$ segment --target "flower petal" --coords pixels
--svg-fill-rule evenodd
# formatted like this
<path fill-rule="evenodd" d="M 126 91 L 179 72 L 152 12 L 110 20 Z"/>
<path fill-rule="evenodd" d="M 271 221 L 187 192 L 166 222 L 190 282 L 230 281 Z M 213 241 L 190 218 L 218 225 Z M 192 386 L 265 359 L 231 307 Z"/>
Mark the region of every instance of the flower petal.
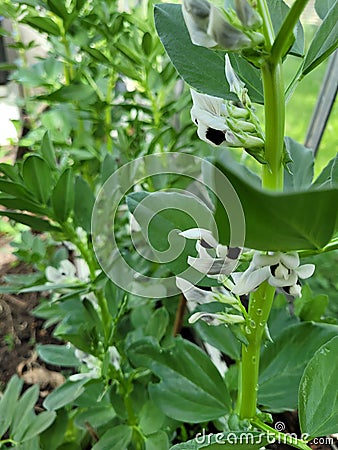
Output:
<path fill-rule="evenodd" d="M 299 266 L 300 262 L 299 260 L 299 256 L 297 252 L 292 252 L 288 253 L 280 253 L 280 259 L 283 264 L 287 267 L 291 269 L 294 269 Z"/>
<path fill-rule="evenodd" d="M 269 277 L 268 281 L 271 286 L 280 287 L 284 287 L 294 285 L 297 281 L 298 278 L 296 272 L 294 271 L 292 271 L 287 279 L 281 278 L 277 278 L 273 276 Z"/>
<path fill-rule="evenodd" d="M 226 21 L 225 14 L 217 7 L 211 4 L 207 34 L 212 37 L 217 44 L 229 50 L 239 50 L 245 47 L 250 46 L 251 42 L 249 38 L 243 33 L 239 30 Z"/>
<path fill-rule="evenodd" d="M 223 99 L 205 94 L 200 93 L 190 88 L 191 98 L 192 96 L 193 105 L 198 109 L 202 111 L 206 111 L 217 117 L 221 116 L 221 112 L 223 107 Z"/>
<path fill-rule="evenodd" d="M 51 266 L 48 266 L 45 271 L 45 275 L 48 281 L 54 283 L 55 283 L 59 282 L 62 278 L 62 276 L 59 271 L 55 268 Z"/>
<path fill-rule="evenodd" d="M 189 256 L 188 259 L 188 264 L 200 272 L 209 275 L 218 275 L 222 274 L 229 275 L 232 271 L 236 263 L 232 260 L 225 259 L 221 258 L 196 258 Z"/>
<path fill-rule="evenodd" d="M 226 54 L 225 57 L 225 75 L 230 87 L 230 92 L 232 92 L 236 94 L 241 101 L 242 98 L 243 89 L 245 89 L 245 84 L 240 80 L 238 76 L 233 69 L 228 54 Z"/>
<path fill-rule="evenodd" d="M 315 265 L 313 264 L 304 264 L 296 269 L 296 272 L 298 276 L 302 279 L 306 279 L 312 276 L 315 270 Z"/>
<path fill-rule="evenodd" d="M 223 315 L 221 314 L 212 313 L 204 312 L 196 312 L 189 317 L 188 322 L 192 324 L 196 322 L 201 319 L 201 320 L 205 321 L 208 325 L 218 326 L 222 324 L 224 324 Z"/>
<path fill-rule="evenodd" d="M 188 239 L 202 240 L 207 243 L 210 247 L 211 248 L 215 248 L 218 244 L 217 240 L 215 239 L 210 231 L 206 229 L 200 228 L 192 228 L 179 233 L 182 236 Z"/>
<path fill-rule="evenodd" d="M 232 292 L 237 295 L 242 295 L 247 294 L 252 291 L 256 289 L 262 282 L 269 278 L 270 274 L 269 267 L 264 267 L 257 269 L 250 268 L 246 271 L 242 273 L 240 277 L 236 276 L 234 277 L 235 274 L 231 274 L 235 282 L 235 286 L 233 287 Z"/>
<path fill-rule="evenodd" d="M 184 20 L 188 30 L 192 43 L 196 45 L 206 47 L 208 48 L 216 46 L 218 44 L 207 34 L 208 22 L 209 24 L 210 5 L 207 1 L 199 0 L 184 0 L 183 5 L 182 11 Z"/>
<path fill-rule="evenodd" d="M 210 303 L 210 302 L 214 301 L 213 294 L 211 291 L 206 291 L 194 286 L 193 284 L 186 280 L 180 277 L 176 277 L 176 283 L 177 287 L 181 290 L 188 302 L 194 304 L 193 306 L 196 306 L 200 304 Z"/>

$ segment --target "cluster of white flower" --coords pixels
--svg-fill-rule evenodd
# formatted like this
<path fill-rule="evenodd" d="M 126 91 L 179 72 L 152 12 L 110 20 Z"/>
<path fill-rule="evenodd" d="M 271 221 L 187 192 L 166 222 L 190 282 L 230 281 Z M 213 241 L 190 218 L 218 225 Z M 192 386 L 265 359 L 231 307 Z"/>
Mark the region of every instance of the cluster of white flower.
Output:
<path fill-rule="evenodd" d="M 205 0 L 183 0 L 183 16 L 193 44 L 209 48 L 216 47 L 220 47 L 227 50 L 238 51 L 264 44 L 264 38 L 262 34 L 256 31 L 262 24 L 262 19 L 255 9 L 251 7 L 247 0 L 235 0 L 235 10 L 227 11 L 212 4 Z"/>
<path fill-rule="evenodd" d="M 191 116 L 192 120 L 197 126 L 197 133 L 199 138 L 212 145 L 217 147 L 224 144 L 228 147 L 239 148 L 243 148 L 261 162 L 264 163 L 264 137 L 258 120 L 251 105 L 251 101 L 248 95 L 244 84 L 239 78 L 233 69 L 228 54 L 225 57 L 225 73 L 231 92 L 235 93 L 238 98 L 237 102 L 225 100 L 205 94 L 199 93 L 191 89 L 191 94 L 193 102 L 193 106 L 191 110 Z"/>
<path fill-rule="evenodd" d="M 226 312 L 222 313 L 196 312 L 190 317 L 189 322 L 193 323 L 199 319 L 203 320 L 211 325 L 230 324 L 245 322 L 239 296 L 247 294 L 257 289 L 259 285 L 266 281 L 272 286 L 276 287 L 293 296 L 301 296 L 301 285 L 299 279 L 309 278 L 314 272 L 315 268 L 313 264 L 300 265 L 299 255 L 295 252 L 284 253 L 280 252 L 271 252 L 263 253 L 255 251 L 249 267 L 243 272 L 235 272 L 241 253 L 241 249 L 237 247 L 229 247 L 219 244 L 210 231 L 203 229 L 193 228 L 180 233 L 184 238 L 196 240 L 197 258 L 188 256 L 188 264 L 208 277 L 215 278 L 226 285 L 208 291 L 197 287 L 184 279 L 177 277 L 176 284 L 185 296 L 192 309 L 199 305 L 216 301 L 229 305 L 236 310 L 236 314 Z"/>

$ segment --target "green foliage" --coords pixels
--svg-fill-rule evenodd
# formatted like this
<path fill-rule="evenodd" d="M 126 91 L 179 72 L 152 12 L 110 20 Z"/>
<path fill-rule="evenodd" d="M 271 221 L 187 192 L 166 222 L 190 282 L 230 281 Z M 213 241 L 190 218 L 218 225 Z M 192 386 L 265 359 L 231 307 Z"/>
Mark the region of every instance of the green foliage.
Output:
<path fill-rule="evenodd" d="M 297 395 L 300 381 L 305 367 L 314 354 L 324 343 L 328 341 L 337 334 L 338 328 L 336 325 L 313 323 L 309 322 L 305 323 L 296 324 L 286 329 L 271 343 L 265 348 L 262 353 L 260 369 L 258 401 L 267 410 L 271 412 L 278 412 L 288 410 L 293 410 L 297 408 Z"/>
<path fill-rule="evenodd" d="M 234 100 L 237 98 L 230 92 L 224 73 L 224 52 L 214 52 L 203 47 L 199 47 L 192 44 L 183 19 L 180 5 L 168 4 L 163 4 L 155 6 L 155 21 L 158 33 L 166 50 L 176 69 L 180 75 L 190 86 L 203 93 L 230 100 Z M 240 69 L 241 78 L 248 83 L 249 94 L 254 102 L 261 103 L 263 102 L 262 87 L 259 72 L 250 66 L 245 60 L 238 56 L 234 56 L 234 61 Z M 169 31 L 175 28 L 175 35 Z"/>
<path fill-rule="evenodd" d="M 153 401 L 168 416 L 180 420 L 195 423 L 215 419 L 229 411 L 230 407 L 230 399 L 225 384 L 216 369 L 205 354 L 195 345 L 181 339 L 177 339 L 174 346 L 166 349 L 161 349 L 154 339 L 148 338 L 133 344 L 127 351 L 134 365 L 150 368 L 161 379 L 160 383 L 150 385 L 150 394 Z"/>
<path fill-rule="evenodd" d="M 311 43 L 305 58 L 301 74 L 306 75 L 338 48 L 338 40 L 337 36 L 338 32 L 338 27 L 336 19 L 338 14 L 338 2 L 335 0 L 327 14 L 324 18 L 322 24 L 318 29 Z"/>
<path fill-rule="evenodd" d="M 224 179 L 217 178 L 215 166 L 228 178 L 240 199 L 246 222 L 245 246 L 251 249 L 317 252 L 337 248 L 337 158 L 333 159 L 313 182 L 314 154 L 292 138 L 285 138 L 285 190 L 276 194 L 261 187 L 261 178 L 226 156 L 229 149 L 211 149 L 197 140 L 195 124 L 189 118 L 190 98 L 174 70 L 195 90 L 228 100 L 239 101 L 224 78 L 224 51 L 192 45 L 179 4 L 162 4 L 155 6 L 155 24 L 170 61 L 156 35 L 151 1 L 120 12 L 116 1 L 5 0 L 0 6 L 0 14 L 27 25 L 47 39 L 50 53 L 28 67 L 24 54 L 34 43 L 23 44 L 16 33 L 14 45 L 21 59 L 10 76 L 23 87 L 27 134 L 20 139 L 20 147 L 27 147 L 27 154 L 12 165 L 0 163 L 0 191 L 1 215 L 25 225 L 38 234 L 25 230 L 14 245 L 18 258 L 33 266 L 34 273 L 7 276 L 0 292 L 48 292 L 34 313 L 45 320 L 45 327 L 54 326 L 52 335 L 64 341 L 64 345 L 38 345 L 38 354 L 46 363 L 80 371 L 51 393 L 42 404 L 47 411 L 34 415 L 39 387 L 33 386 L 20 397 L 22 382 L 13 376 L 0 399 L 0 435 L 4 443 L 22 450 L 126 449 L 165 450 L 181 439 L 172 449 L 258 449 L 265 444 L 264 433 L 256 432 L 252 425 L 235 417 L 238 368 L 242 353 L 252 345 L 246 325 L 212 327 L 201 321 L 188 328 L 181 296 L 156 300 L 127 293 L 110 281 L 100 267 L 94 252 L 91 225 L 95 198 L 103 184 L 117 169 L 140 156 L 159 153 L 160 176 L 148 177 L 146 164 L 142 176 L 122 200 L 110 229 L 115 231 L 123 257 L 139 271 L 136 281 L 146 290 L 145 276 L 159 278 L 188 269 L 187 257 L 196 255 L 195 242 L 181 237 L 178 232 L 194 227 L 210 229 L 215 216 L 221 243 L 230 243 L 229 219 L 214 196 L 222 193 Z M 276 296 L 262 345 L 258 397 L 259 406 L 274 413 L 296 408 L 298 389 L 301 430 L 312 435 L 331 433 L 337 420 L 333 376 L 337 370 L 334 356 L 337 344 L 334 305 L 337 288 L 333 272 L 335 253 L 328 258 L 325 252 L 317 257 L 319 277 L 303 287 L 303 297 L 295 300 L 293 316 L 283 295 Z M 292 74 L 293 86 L 322 62 L 337 48 L 336 2 L 316 1 L 316 8 L 323 19 L 297 72 Z M 269 56 L 269 45 L 262 45 L 255 54 L 249 50 L 229 53 L 232 66 L 247 88 L 252 101 L 262 105 L 268 93 L 263 91 L 261 67 Z M 200 168 L 183 165 L 183 175 L 167 170 L 170 152 L 191 153 L 210 158 L 202 169 L 204 180 L 218 188 L 209 195 L 216 209 L 201 191 L 188 183 L 199 178 Z M 189 339 L 206 342 L 237 362 L 223 379 L 206 354 L 192 342 L 172 335 L 181 320 Z M 131 212 L 140 227 L 136 234 L 142 245 L 148 240 L 153 247 L 154 261 L 146 261 L 136 254 L 127 224 Z M 282 1 L 267 0 L 275 35 L 290 18 L 288 8 Z M 304 38 L 299 21 L 287 37 L 288 54 L 304 57 Z M 222 437 L 213 434 L 203 444 L 192 438 L 203 428 L 220 430 Z M 203 278 L 190 268 L 191 281 L 198 280 L 201 286 L 220 285 L 221 280 Z M 218 312 L 224 305 L 212 303 L 199 306 L 196 311 Z M 66 260 L 74 262 L 74 273 L 61 265 Z M 228 13 L 229 20 L 236 20 L 234 11 Z M 243 267 L 252 255 L 244 254 Z M 189 194 L 178 191 L 188 186 Z M 50 281 L 51 272 L 57 281 Z"/>
<path fill-rule="evenodd" d="M 336 384 L 335 380 L 338 367 L 337 366 L 338 337 L 335 336 L 316 351 L 306 367 L 300 383 L 299 394 L 299 414 L 302 433 L 308 433 L 310 439 L 314 437 L 329 435 L 334 433 L 337 425 L 338 413 L 338 402 Z"/>
<path fill-rule="evenodd" d="M 304 249 L 321 249 L 331 240 L 336 230 L 337 211 L 332 209 L 332 204 L 337 204 L 338 198 L 338 191 L 335 185 L 330 189 L 316 189 L 316 184 L 310 189 L 302 188 L 291 193 L 274 193 L 262 189 L 253 184 L 250 178 L 244 176 L 239 165 L 224 155 L 215 159 L 215 164 L 229 180 L 236 190 L 243 208 L 246 224 L 246 230 L 245 245 L 250 248 L 265 250 L 275 250 L 286 251 Z M 219 225 L 220 241 L 225 244 L 229 243 L 230 235 L 227 214 L 217 201 L 216 212 L 216 221 Z M 208 179 L 213 179 L 216 184 L 218 175 L 216 171 L 207 173 Z M 299 170 L 298 187 L 302 182 L 303 172 Z"/>
<path fill-rule="evenodd" d="M 46 411 L 36 415 L 34 411 L 34 407 L 38 399 L 39 391 L 38 385 L 35 385 L 30 388 L 20 397 L 20 393 L 24 382 L 14 375 L 9 382 L 0 400 L 0 439 L 7 433 L 10 439 L 20 445 L 24 443 L 28 445 L 36 442 L 36 437 L 51 425 L 55 418 L 55 412 Z"/>

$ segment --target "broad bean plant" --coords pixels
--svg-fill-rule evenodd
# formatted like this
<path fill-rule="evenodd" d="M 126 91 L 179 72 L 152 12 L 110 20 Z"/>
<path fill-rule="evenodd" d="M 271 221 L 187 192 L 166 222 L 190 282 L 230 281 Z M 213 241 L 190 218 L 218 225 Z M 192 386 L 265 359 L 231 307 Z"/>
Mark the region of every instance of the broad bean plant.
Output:
<path fill-rule="evenodd" d="M 320 174 L 314 178 L 314 152 L 285 134 L 285 105 L 303 78 L 331 55 L 337 48 L 338 2 L 316 0 L 315 8 L 322 21 L 310 43 L 305 43 L 300 17 L 308 0 L 295 0 L 290 8 L 281 0 L 225 0 L 224 4 L 202 0 L 185 0 L 180 4 L 143 2 L 124 12 L 116 2 L 86 1 L 29 0 L 2 3 L 0 13 L 12 19 L 17 31 L 14 44 L 21 56 L 12 73 L 12 79 L 23 85 L 27 132 L 20 142 L 25 154 L 13 164 L 1 163 L 0 200 L 3 207 L 0 214 L 26 227 L 12 245 L 18 258 L 33 267 L 29 275 L 8 275 L 0 292 L 40 292 L 44 295 L 34 311 L 61 345 L 37 345 L 40 360 L 61 367 L 66 380 L 43 400 L 43 413 L 33 412 L 39 393 L 35 385 L 21 395 L 22 381 L 16 376 L 10 380 L 0 400 L 0 447 L 26 450 L 53 449 L 135 450 L 262 449 L 275 442 L 306 450 L 311 440 L 337 432 L 338 410 L 335 376 L 338 370 L 338 319 L 327 314 L 328 297 L 310 288 L 306 281 L 316 274 L 316 257 L 325 258 L 338 248 L 338 193 L 337 158 L 331 160 Z M 28 24 L 47 38 L 50 52 L 32 67 L 27 65 L 18 23 Z M 273 414 L 298 409 L 301 436 L 287 434 L 281 421 L 274 424 Z M 299 59 L 299 67 L 287 87 L 283 75 L 283 64 L 290 54 Z"/>

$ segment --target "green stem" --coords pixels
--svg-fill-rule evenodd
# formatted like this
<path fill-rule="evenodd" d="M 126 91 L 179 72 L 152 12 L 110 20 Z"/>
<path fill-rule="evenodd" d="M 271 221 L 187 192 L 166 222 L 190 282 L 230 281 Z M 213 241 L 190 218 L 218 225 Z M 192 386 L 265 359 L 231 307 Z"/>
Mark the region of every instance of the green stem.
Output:
<path fill-rule="evenodd" d="M 284 142 L 285 120 L 285 108 L 284 87 L 282 69 L 282 63 L 274 64 L 266 62 L 262 69 L 262 73 L 264 92 L 265 126 L 265 156 L 267 163 L 263 168 L 262 179 L 263 187 L 274 190 L 283 190 L 283 162 Z"/>
<path fill-rule="evenodd" d="M 281 58 L 275 63 L 268 58 L 262 69 L 262 74 L 264 93 L 265 125 L 265 156 L 267 163 L 263 168 L 262 177 L 262 186 L 268 189 L 279 191 L 283 190 L 283 160 L 284 144 L 285 110 L 284 87 Z M 252 419 L 256 416 L 260 351 L 263 336 L 274 298 L 275 288 L 270 286 L 266 280 L 250 297 L 247 323 L 244 331 L 249 345 L 242 345 L 242 359 L 240 379 L 239 414 L 242 419 Z M 272 48 L 274 40 L 274 32 L 266 0 L 258 0 L 258 9 L 263 19 L 263 30 L 265 37 L 267 50 Z"/>
<path fill-rule="evenodd" d="M 270 60 L 272 62 L 276 62 L 285 55 L 292 41 L 292 36 L 294 28 L 295 27 L 300 16 L 309 0 L 296 0 L 292 6 L 281 27 L 272 46 Z"/>
<path fill-rule="evenodd" d="M 241 380 L 241 384 L 240 388 L 241 394 L 240 417 L 243 419 L 248 418 L 253 418 L 256 414 L 258 384 L 259 364 L 261 344 L 262 339 L 271 308 L 275 292 L 275 288 L 264 282 L 257 290 L 251 294 L 249 306 L 249 318 L 246 327 L 246 337 L 249 343 L 242 346 Z"/>
<path fill-rule="evenodd" d="M 258 419 L 254 419 L 250 422 L 262 430 L 268 432 L 271 436 L 271 434 L 276 437 L 276 440 L 280 443 L 287 444 L 301 450 L 309 450 L 309 446 L 307 445 L 305 441 L 296 438 L 292 436 L 278 431 L 269 426 L 262 422 Z"/>
<path fill-rule="evenodd" d="M 112 95 L 113 87 L 115 83 L 115 74 L 112 72 L 109 77 L 108 80 L 107 92 L 106 97 L 106 103 L 107 105 L 105 109 L 105 125 L 107 144 L 107 150 L 111 153 L 113 149 L 113 141 L 111 136 L 110 133 L 112 129 L 111 111 L 112 111 L 111 103 L 112 99 Z"/>

